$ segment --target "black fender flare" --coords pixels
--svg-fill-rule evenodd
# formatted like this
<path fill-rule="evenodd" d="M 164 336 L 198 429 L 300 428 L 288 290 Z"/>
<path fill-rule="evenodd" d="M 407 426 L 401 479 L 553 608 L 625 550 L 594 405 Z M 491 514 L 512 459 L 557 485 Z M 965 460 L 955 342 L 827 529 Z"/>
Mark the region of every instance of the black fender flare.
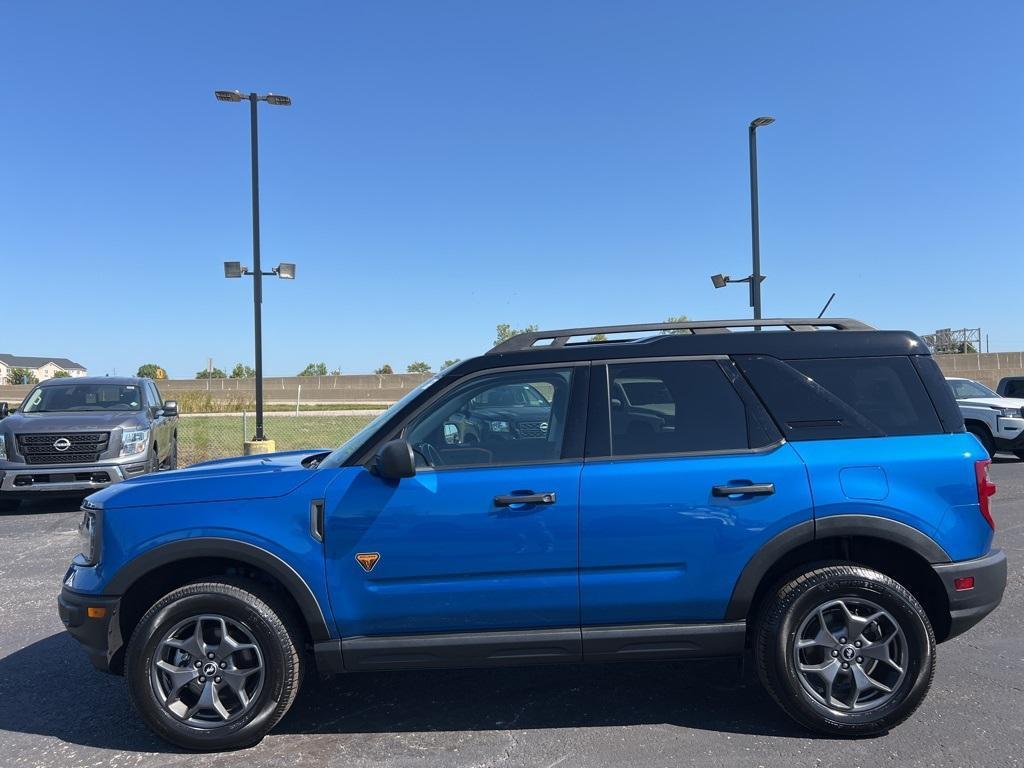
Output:
<path fill-rule="evenodd" d="M 839 514 L 801 522 L 779 533 L 763 545 L 751 558 L 741 572 L 733 590 L 724 619 L 728 621 L 746 619 L 761 581 L 774 564 L 796 548 L 816 540 L 852 536 L 876 538 L 887 540 L 913 551 L 929 563 L 950 563 L 950 556 L 934 540 L 919 530 L 899 521 L 874 515 L 850 514 Z"/>
<path fill-rule="evenodd" d="M 111 580 L 105 591 L 111 594 L 123 595 L 141 578 L 158 568 L 179 561 L 204 557 L 218 557 L 236 560 L 264 571 L 277 580 L 297 604 L 314 642 L 330 640 L 331 634 L 324 613 L 316 597 L 306 582 L 289 564 L 276 555 L 254 544 L 221 537 L 202 537 L 185 539 L 158 546 L 141 554 L 123 566 Z"/>

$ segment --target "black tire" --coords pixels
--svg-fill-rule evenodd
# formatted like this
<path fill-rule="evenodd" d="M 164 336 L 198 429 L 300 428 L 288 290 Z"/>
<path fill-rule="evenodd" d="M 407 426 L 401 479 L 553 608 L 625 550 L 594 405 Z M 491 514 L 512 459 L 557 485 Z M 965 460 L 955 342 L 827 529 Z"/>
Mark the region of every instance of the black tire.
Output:
<path fill-rule="evenodd" d="M 996 451 L 994 441 L 992 436 L 988 428 L 982 425 L 971 422 L 966 425 L 967 431 L 976 436 L 981 443 L 990 458 L 994 458 Z"/>
<path fill-rule="evenodd" d="M 935 639 L 933 629 L 923 608 L 909 591 L 888 576 L 867 568 L 853 565 L 828 565 L 809 571 L 790 580 L 769 597 L 756 628 L 756 664 L 761 682 L 788 715 L 806 728 L 833 736 L 861 736 L 882 733 L 898 725 L 917 709 L 930 687 L 935 668 Z M 822 665 L 838 664 L 840 668 L 830 667 L 841 686 L 852 686 L 856 678 L 851 667 L 856 666 L 858 675 L 871 668 L 897 678 L 888 694 L 870 688 L 868 696 L 877 695 L 877 706 L 868 701 L 864 710 L 827 705 L 822 693 L 813 694 L 813 681 L 820 678 L 799 671 L 797 661 L 806 651 L 795 651 L 801 625 L 815 627 L 816 608 L 841 599 L 853 606 L 872 604 L 888 614 L 875 628 L 891 619 L 903 634 L 897 638 L 906 652 L 899 658 L 903 672 L 898 675 L 894 670 L 901 667 L 888 667 L 861 656 L 850 658 L 843 668 L 842 661 L 855 639 L 840 637 L 849 643 L 837 644 L 839 658 L 829 661 L 835 652 L 822 653 Z M 850 702 L 857 704 L 860 692 L 855 691 Z M 827 690 L 828 702 L 835 701 L 831 689 Z M 859 645 L 853 653 L 865 653 Z"/>
<path fill-rule="evenodd" d="M 167 594 L 149 609 L 132 635 L 126 654 L 125 669 L 130 700 L 146 724 L 159 736 L 177 746 L 193 750 L 210 751 L 242 748 L 256 744 L 280 721 L 292 704 L 300 687 L 303 667 L 301 639 L 291 627 L 300 626 L 272 595 L 253 583 L 245 581 L 218 580 L 186 585 Z M 195 727 L 169 711 L 160 698 L 151 671 L 168 632 L 191 617 L 209 614 L 222 616 L 247 630 L 260 651 L 263 663 L 263 678 L 248 707 L 223 726 Z"/>
<path fill-rule="evenodd" d="M 171 451 L 165 463 L 164 469 L 169 471 L 177 469 L 177 459 L 178 449 L 177 438 L 175 437 L 172 443 Z"/>
<path fill-rule="evenodd" d="M 17 511 L 21 504 L 21 499 L 10 499 L 0 498 L 0 513 L 8 513 Z"/>

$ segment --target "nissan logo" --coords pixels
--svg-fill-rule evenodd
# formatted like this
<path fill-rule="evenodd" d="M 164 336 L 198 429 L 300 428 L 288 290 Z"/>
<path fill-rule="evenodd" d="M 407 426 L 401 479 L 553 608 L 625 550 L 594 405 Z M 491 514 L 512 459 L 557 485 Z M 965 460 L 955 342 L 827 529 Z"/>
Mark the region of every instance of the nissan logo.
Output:
<path fill-rule="evenodd" d="M 71 447 L 72 443 L 68 438 L 64 437 L 59 437 L 53 444 L 53 448 L 58 451 L 62 452 L 67 451 Z"/>

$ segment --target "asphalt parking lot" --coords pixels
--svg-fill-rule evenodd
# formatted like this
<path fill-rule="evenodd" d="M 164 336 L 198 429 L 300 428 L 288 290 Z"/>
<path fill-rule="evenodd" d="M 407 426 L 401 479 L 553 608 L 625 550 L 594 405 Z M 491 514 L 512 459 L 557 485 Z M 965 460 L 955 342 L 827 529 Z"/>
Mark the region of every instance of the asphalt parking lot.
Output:
<path fill-rule="evenodd" d="M 789 722 L 752 678 L 731 662 L 581 666 L 550 668 L 361 674 L 323 680 L 310 676 L 296 706 L 268 738 L 251 750 L 219 755 L 186 754 L 154 738 L 129 709 L 122 679 L 95 673 L 56 617 L 55 599 L 66 564 L 77 550 L 77 503 L 33 503 L 0 518 L 0 763 L 5 766 L 294 766 L 537 766 L 541 768 L 584 766 L 1011 766 L 1024 764 L 1024 633 L 1024 463 L 1006 459 L 994 465 L 998 543 L 1010 556 L 1010 582 L 1001 608 L 973 631 L 940 647 L 937 674 L 929 697 L 911 720 L 886 736 L 849 742 L 814 738 Z"/>

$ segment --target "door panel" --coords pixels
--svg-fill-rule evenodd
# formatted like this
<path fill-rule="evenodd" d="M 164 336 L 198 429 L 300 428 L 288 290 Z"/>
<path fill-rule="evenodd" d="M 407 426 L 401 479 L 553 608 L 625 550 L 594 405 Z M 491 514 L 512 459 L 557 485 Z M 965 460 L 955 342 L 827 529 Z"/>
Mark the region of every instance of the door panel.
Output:
<path fill-rule="evenodd" d="M 781 444 L 766 451 L 719 455 L 587 462 L 581 479 L 581 622 L 585 625 L 723 620 L 733 588 L 745 564 L 764 543 L 789 526 L 814 518 L 805 466 L 789 444 Z M 773 494 L 715 495 L 714 486 L 762 484 L 774 484 Z"/>
<path fill-rule="evenodd" d="M 363 469 L 351 483 L 329 488 L 325 504 L 325 542 L 329 585 L 339 631 L 346 636 L 579 626 L 578 539 L 578 504 L 581 461 L 540 465 L 426 470 L 400 481 L 385 481 Z M 553 503 L 495 505 L 495 497 L 526 492 L 554 495 Z M 379 553 L 380 557 L 369 573 L 356 561 L 358 553 Z"/>

